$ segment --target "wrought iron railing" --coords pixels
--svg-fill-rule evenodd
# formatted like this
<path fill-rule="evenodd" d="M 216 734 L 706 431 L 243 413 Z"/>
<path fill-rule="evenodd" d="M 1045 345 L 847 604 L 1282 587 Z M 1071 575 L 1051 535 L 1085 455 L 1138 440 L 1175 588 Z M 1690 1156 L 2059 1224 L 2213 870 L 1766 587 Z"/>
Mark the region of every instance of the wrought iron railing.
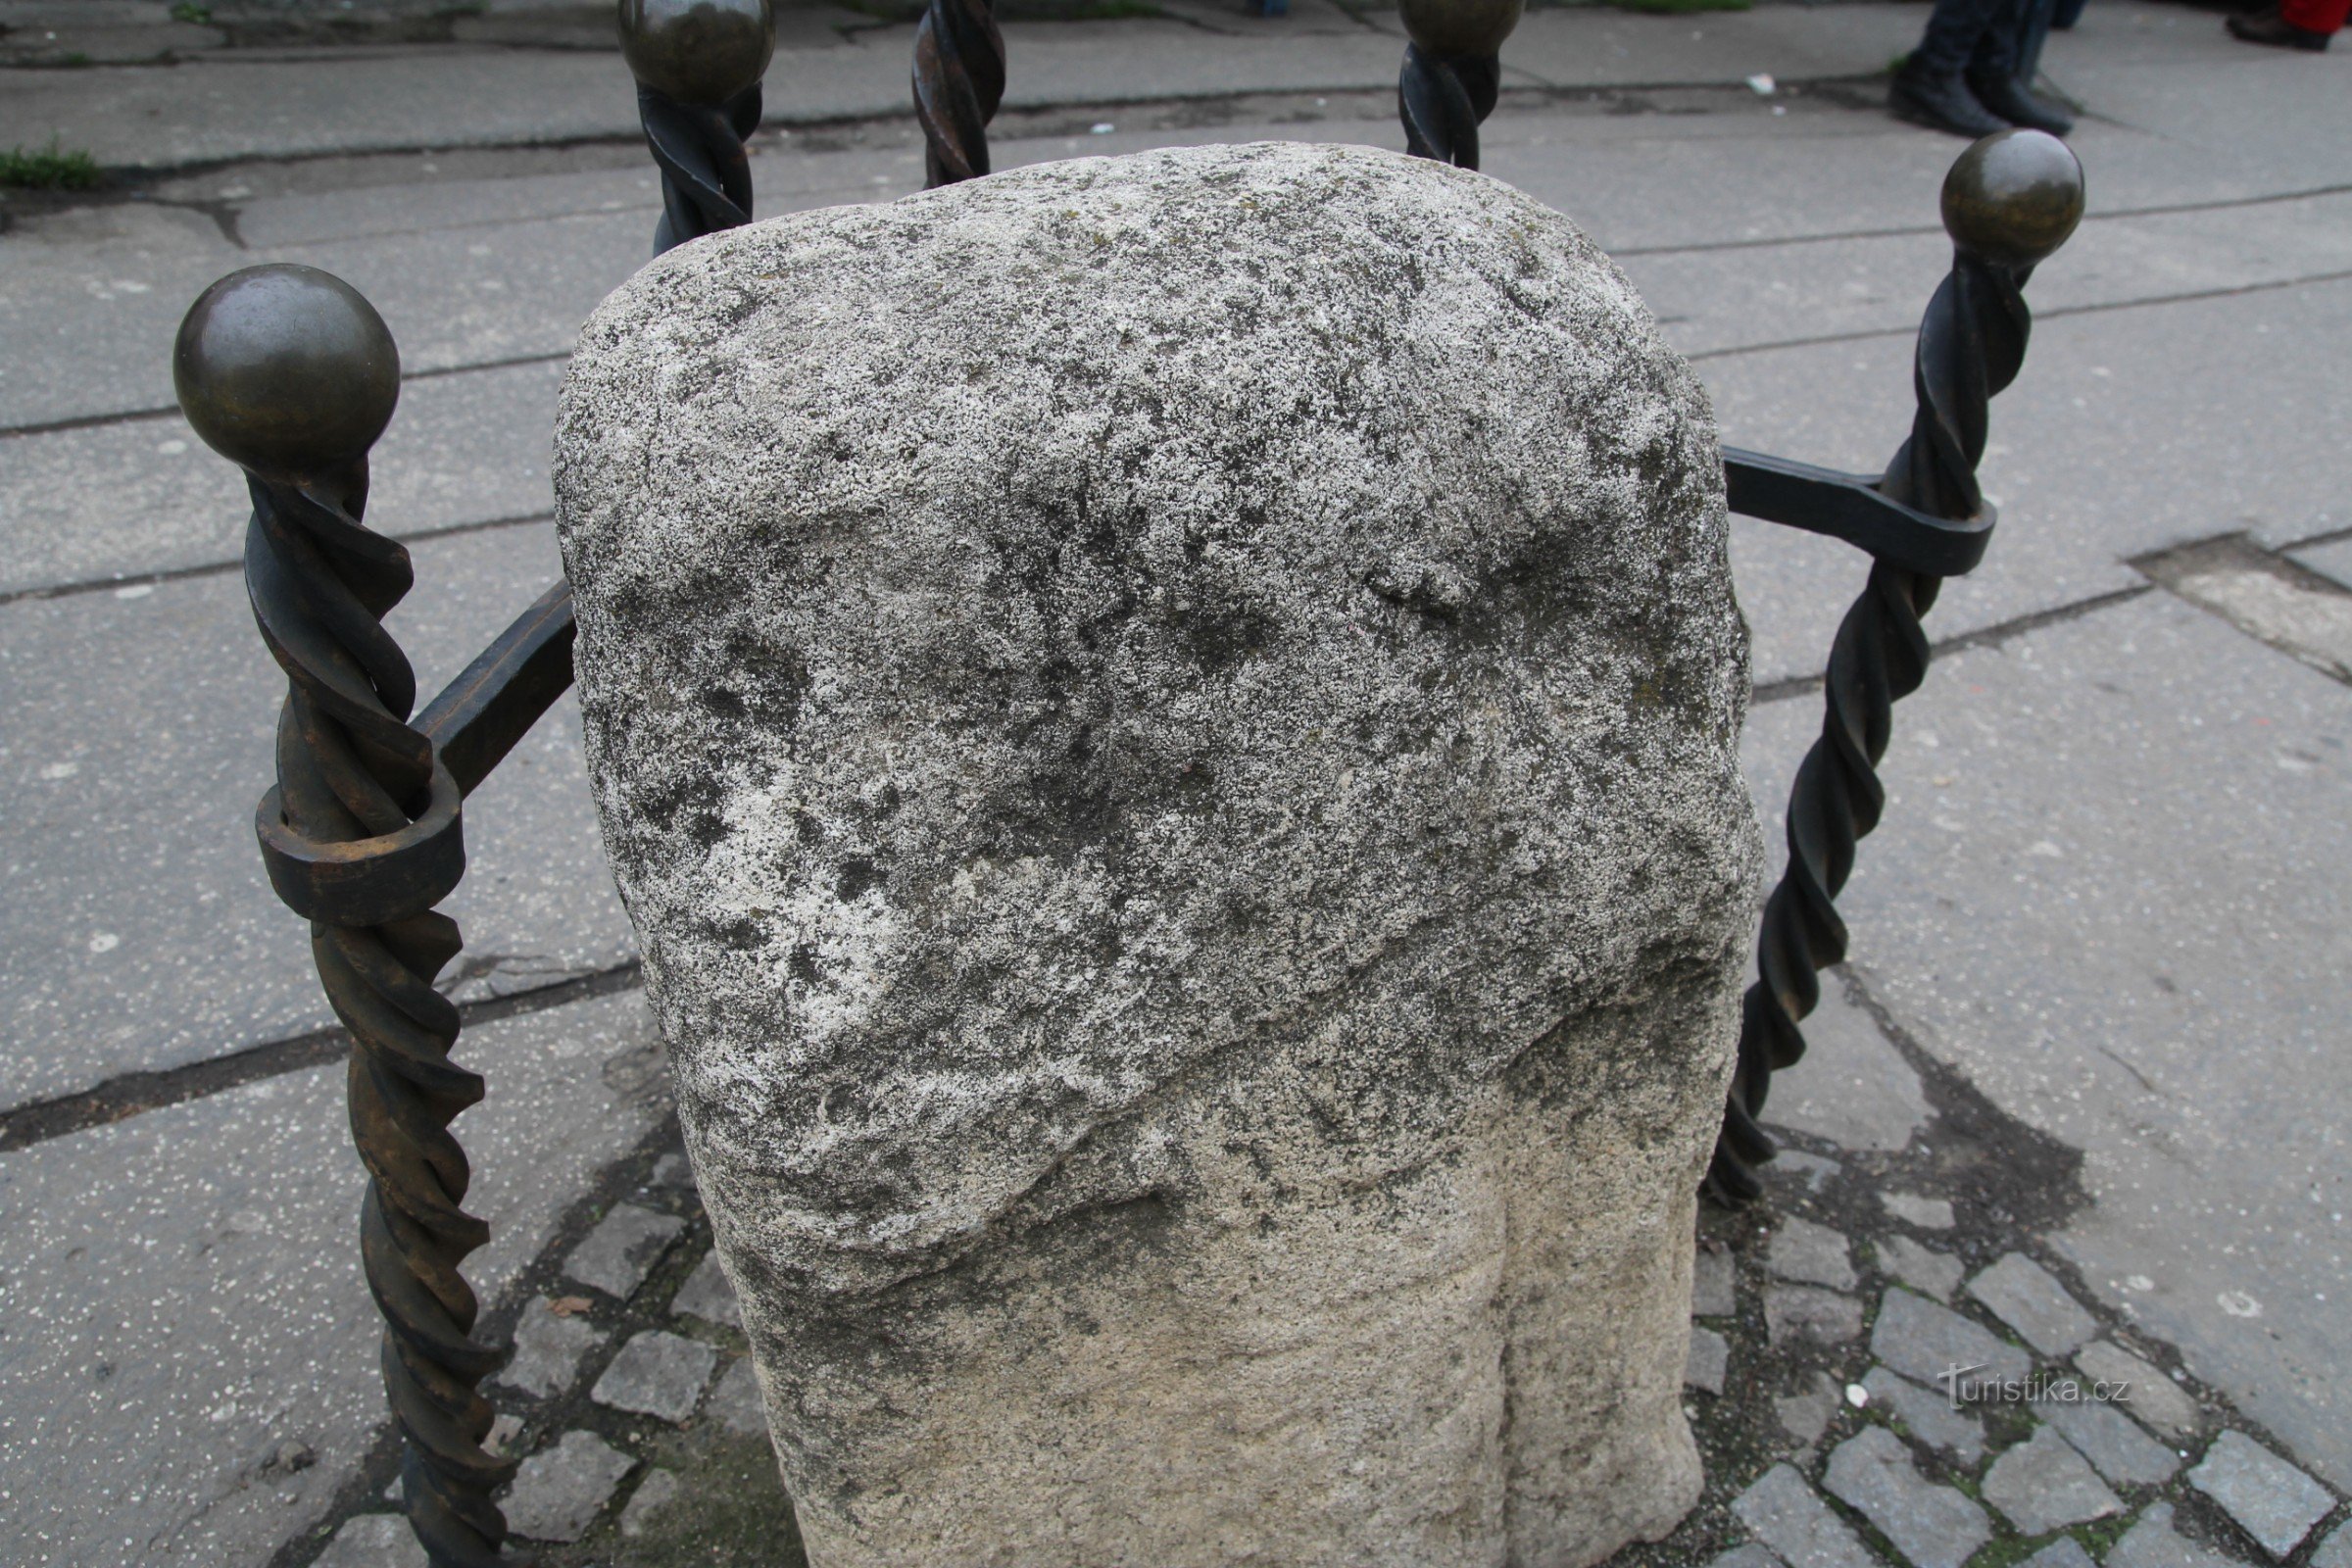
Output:
<path fill-rule="evenodd" d="M 183 320 L 173 354 L 178 396 L 196 433 L 247 472 L 253 503 L 244 565 L 258 627 L 290 682 L 276 741 L 277 783 L 262 800 L 255 825 L 273 889 L 309 922 L 321 987 L 352 1037 L 348 1095 L 354 1138 L 369 1179 L 360 1237 L 366 1275 L 384 1321 L 383 1378 L 404 1442 L 405 1509 L 434 1568 L 477 1568 L 500 1561 L 506 1524 L 492 1496 L 514 1467 L 484 1447 L 493 1415 L 478 1387 L 506 1353 L 473 1334 L 479 1305 L 460 1268 L 489 1231 L 464 1208 L 470 1168 L 448 1124 L 486 1092 L 482 1078 L 452 1059 L 460 1016 L 435 982 L 462 948 L 457 924 L 435 910 L 464 877 L 463 803 L 572 681 L 569 585 L 559 580 L 418 713 L 413 669 L 381 622 L 414 582 L 405 547 L 365 524 L 368 451 L 391 417 L 399 383 L 397 347 L 374 309 L 343 281 L 308 268 L 273 264 L 229 274 L 205 291 Z M 1987 404 L 2019 371 L 2030 319 L 2020 292 L 2034 266 L 2065 242 L 2083 207 L 2081 169 L 2063 143 L 2035 132 L 2006 132 L 1970 147 L 1944 182 L 1943 219 L 1957 251 L 1919 332 L 1913 431 L 1884 475 L 1853 475 L 1730 448 L 1722 454 L 1732 511 L 1846 541 L 1873 560 L 1867 586 L 1840 625 L 1829 659 L 1823 732 L 1799 767 L 1788 812 L 1788 868 L 1767 903 L 1724 1126 L 1706 1185 L 1723 1201 L 1748 1200 L 1774 1146 L 1758 1124 L 1773 1073 L 1798 1060 L 1820 970 L 1843 957 L 1847 935 L 1833 904 L 1886 800 L 1874 770 L 1888 743 L 1892 704 L 1920 686 L 1930 655 L 1921 623 L 1942 581 L 1979 564 L 1994 523 L 1973 474 L 1985 443 Z M 663 199 L 655 252 L 751 220 L 749 157 L 773 39 L 770 0 L 620 0 L 621 32 Z M 1410 152 L 1474 170 L 1519 0 L 1407 0 L 1398 108 Z M 988 0 L 931 0 L 915 37 L 913 96 L 934 187 L 988 172 L 986 130 L 1004 90 L 1004 46 Z"/>

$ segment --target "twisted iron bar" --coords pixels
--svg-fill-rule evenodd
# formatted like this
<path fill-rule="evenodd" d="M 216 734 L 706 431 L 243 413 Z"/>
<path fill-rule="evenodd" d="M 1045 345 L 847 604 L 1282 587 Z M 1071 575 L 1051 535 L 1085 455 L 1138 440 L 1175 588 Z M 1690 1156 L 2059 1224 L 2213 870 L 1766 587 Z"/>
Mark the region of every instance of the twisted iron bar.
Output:
<path fill-rule="evenodd" d="M 1879 561 L 1838 629 L 1826 672 L 1824 728 L 1797 769 L 1786 817 L 1788 868 L 1766 904 L 1758 945 L 1758 979 L 1743 996 L 1740 1037 L 1724 1124 L 1707 1177 L 1709 1192 L 1723 1202 L 1747 1202 L 1762 1191 L 1753 1167 L 1774 1157 L 1775 1144 L 1758 1123 L 1775 1070 L 1792 1067 L 1805 1053 L 1800 1023 L 1820 1002 L 1819 971 L 1844 959 L 1848 930 L 1833 905 L 1851 873 L 1858 842 L 1879 825 L 1886 794 L 1876 770 L 1891 736 L 1892 704 L 1920 688 L 1931 659 L 1922 617 L 1936 603 L 1943 578 Z M 2025 356 L 2032 318 L 2021 290 L 2033 268 L 2000 266 L 1962 248 L 1925 312 L 1914 362 L 1914 427 L 1879 484 L 1882 494 L 1930 514 L 1952 519 L 1975 518 L 1984 508 L 1975 471 L 1985 446 L 1990 399 L 2014 381 Z"/>
<path fill-rule="evenodd" d="M 1474 170 L 1480 167 L 1480 126 L 1496 106 L 1499 89 L 1499 54 L 1447 55 L 1429 51 L 1416 42 L 1407 44 L 1398 86 L 1399 117 L 1405 132 L 1408 154 Z"/>
<path fill-rule="evenodd" d="M 406 548 L 361 523 L 368 484 L 365 457 L 331 477 L 283 480 L 254 475 L 244 572 L 258 628 L 290 682 L 276 740 L 277 783 L 257 809 L 257 830 L 273 886 L 289 907 L 311 919 L 314 959 L 324 991 L 353 1039 L 347 1080 L 352 1134 L 369 1179 L 362 1218 L 363 1268 L 385 1324 L 381 1371 L 405 1444 L 403 1479 L 409 1516 L 435 1568 L 479 1568 L 497 1562 L 506 1523 L 489 1495 L 514 1469 L 482 1447 L 494 1414 L 476 1387 L 504 1356 L 470 1338 L 479 1307 L 458 1265 L 489 1238 L 486 1223 L 463 1210 L 470 1168 L 448 1124 L 485 1093 L 482 1078 L 450 1059 L 460 1027 L 458 1010 L 433 985 L 463 945 L 456 923 L 433 909 L 465 872 L 460 789 L 426 735 L 407 722 L 416 696 L 413 668 L 380 622 L 415 580 Z"/>
<path fill-rule="evenodd" d="M 749 222 L 754 202 L 747 142 L 760 126 L 762 105 L 761 85 L 757 82 L 715 106 L 687 103 L 641 81 L 637 90 L 641 120 L 649 149 L 662 176 L 663 212 L 657 225 L 654 248 L 657 256 L 690 239 Z"/>
<path fill-rule="evenodd" d="M 915 111 L 926 141 L 926 189 L 986 175 L 990 171 L 986 127 L 1000 107 L 1006 79 L 1006 50 L 990 0 L 929 0 L 916 33 L 912 80 Z"/>

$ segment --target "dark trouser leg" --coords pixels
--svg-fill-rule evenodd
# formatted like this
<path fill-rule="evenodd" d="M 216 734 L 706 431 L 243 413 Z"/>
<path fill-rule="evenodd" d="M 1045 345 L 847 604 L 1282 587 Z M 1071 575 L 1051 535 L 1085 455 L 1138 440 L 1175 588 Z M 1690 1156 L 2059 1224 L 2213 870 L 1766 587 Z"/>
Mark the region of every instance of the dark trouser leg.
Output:
<path fill-rule="evenodd" d="M 2016 0 L 1937 0 L 1918 48 L 1912 54 L 1905 72 L 1926 78 L 1947 78 L 1955 75 L 1971 63 L 1985 37 L 2011 10 Z"/>

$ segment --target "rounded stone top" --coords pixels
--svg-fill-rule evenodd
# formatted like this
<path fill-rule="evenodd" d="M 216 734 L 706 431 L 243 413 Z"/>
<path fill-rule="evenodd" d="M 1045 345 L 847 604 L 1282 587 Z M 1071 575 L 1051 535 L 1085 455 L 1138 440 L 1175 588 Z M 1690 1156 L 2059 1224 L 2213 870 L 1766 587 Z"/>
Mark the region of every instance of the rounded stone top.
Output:
<path fill-rule="evenodd" d="M 715 107 L 761 80 L 774 49 L 772 0 L 618 0 L 620 48 L 639 82 L 683 103 Z"/>
<path fill-rule="evenodd" d="M 1402 24 L 1412 41 L 1429 54 L 1450 57 L 1484 57 L 1495 55 L 1521 18 L 1524 0 L 1401 0 L 1399 11 Z"/>
<path fill-rule="evenodd" d="M 337 276 L 306 266 L 278 263 L 245 269 L 217 280 L 199 296 L 180 324 L 173 351 L 173 380 L 182 410 L 199 437 L 228 460 L 264 473 L 308 475 L 361 459 L 385 428 L 397 403 L 400 381 L 399 353 L 386 323 L 365 297 Z"/>
<path fill-rule="evenodd" d="M 2025 267 L 2039 263 L 2060 248 L 2076 229 L 2084 212 L 2085 184 L 2080 161 L 2063 140 L 2039 130 L 2012 128 L 1980 139 L 1955 162 L 1941 189 L 1942 222 L 1957 245 L 2000 266 Z"/>

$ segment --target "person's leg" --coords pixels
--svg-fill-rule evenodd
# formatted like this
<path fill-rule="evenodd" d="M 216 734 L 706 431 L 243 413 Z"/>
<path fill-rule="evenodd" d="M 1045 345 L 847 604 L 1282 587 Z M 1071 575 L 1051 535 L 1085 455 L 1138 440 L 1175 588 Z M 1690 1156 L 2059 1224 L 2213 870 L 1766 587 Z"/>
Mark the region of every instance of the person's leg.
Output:
<path fill-rule="evenodd" d="M 2344 25 L 2352 0 L 2282 0 L 2258 12 L 2230 17 L 2226 24 L 2231 36 L 2254 43 L 2312 51 L 2325 51 L 2333 33 Z"/>
<path fill-rule="evenodd" d="M 1937 0 L 1921 41 L 1894 78 L 1889 91 L 1889 107 L 1900 117 L 1957 134 L 1976 137 L 2006 128 L 2007 122 L 1995 117 L 1970 92 L 1963 75 L 1986 31 L 1996 26 L 2015 0 Z"/>
<path fill-rule="evenodd" d="M 1981 36 L 1964 73 L 1968 88 L 1991 114 L 2013 124 L 2063 136 L 2073 129 L 2073 117 L 2028 91 L 2028 72 L 2023 63 L 2025 47 L 2037 20 L 2045 24 L 2051 0 L 2009 0 Z M 2033 51 L 2038 55 L 2038 41 L 2033 42 Z"/>

